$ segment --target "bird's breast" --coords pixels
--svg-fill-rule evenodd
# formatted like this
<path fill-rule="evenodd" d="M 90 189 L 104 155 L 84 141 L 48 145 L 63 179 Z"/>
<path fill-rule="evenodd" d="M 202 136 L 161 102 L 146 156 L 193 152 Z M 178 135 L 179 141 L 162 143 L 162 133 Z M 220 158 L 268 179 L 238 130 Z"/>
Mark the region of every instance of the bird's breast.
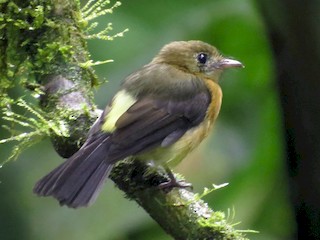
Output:
<path fill-rule="evenodd" d="M 175 166 L 182 160 L 186 157 L 186 155 L 196 148 L 208 135 L 219 113 L 221 105 L 222 99 L 222 92 L 220 86 L 216 83 L 210 80 L 207 80 L 206 84 L 211 96 L 211 101 L 208 107 L 204 120 L 198 125 L 190 129 L 175 143 L 170 146 L 164 148 L 162 147 L 157 148 L 151 151 L 146 154 L 144 154 L 143 159 L 149 160 L 152 159 L 159 164 L 165 163 L 171 166 Z"/>
<path fill-rule="evenodd" d="M 210 93 L 211 97 L 211 101 L 208 107 L 206 118 L 212 124 L 216 119 L 220 111 L 222 100 L 222 95 L 223 97 L 222 91 L 219 85 L 211 80 L 207 79 L 209 80 L 205 80 L 205 83 Z"/>

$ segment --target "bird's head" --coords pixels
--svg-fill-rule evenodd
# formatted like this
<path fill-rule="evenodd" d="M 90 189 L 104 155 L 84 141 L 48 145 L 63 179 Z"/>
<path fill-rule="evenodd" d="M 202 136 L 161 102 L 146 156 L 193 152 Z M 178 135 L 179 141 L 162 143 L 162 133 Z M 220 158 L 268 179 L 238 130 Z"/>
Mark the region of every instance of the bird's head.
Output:
<path fill-rule="evenodd" d="M 236 60 L 225 58 L 220 54 L 216 48 L 208 44 L 201 41 L 176 41 L 170 43 L 166 45 L 162 48 L 157 56 L 153 59 L 152 63 L 162 63 L 169 64 L 178 68 L 183 71 L 200 76 L 201 77 L 208 78 L 212 80 L 217 82 L 220 76 L 224 69 L 229 68 L 239 67 L 243 67 L 242 63 Z"/>

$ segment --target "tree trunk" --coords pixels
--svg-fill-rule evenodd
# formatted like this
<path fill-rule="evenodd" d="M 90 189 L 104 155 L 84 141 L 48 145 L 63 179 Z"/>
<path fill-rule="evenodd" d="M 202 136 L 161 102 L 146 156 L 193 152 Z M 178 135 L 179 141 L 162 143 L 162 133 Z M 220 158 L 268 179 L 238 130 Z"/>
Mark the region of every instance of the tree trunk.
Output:
<path fill-rule="evenodd" d="M 283 126 L 286 145 L 287 166 L 291 198 L 295 213 L 297 225 L 296 239 L 320 239 L 320 117 L 320 29 L 319 25 L 320 21 L 320 1 L 316 0 L 302 1 L 276 0 L 272 1 L 260 1 L 261 10 L 264 15 L 275 58 L 277 81 L 283 116 Z"/>

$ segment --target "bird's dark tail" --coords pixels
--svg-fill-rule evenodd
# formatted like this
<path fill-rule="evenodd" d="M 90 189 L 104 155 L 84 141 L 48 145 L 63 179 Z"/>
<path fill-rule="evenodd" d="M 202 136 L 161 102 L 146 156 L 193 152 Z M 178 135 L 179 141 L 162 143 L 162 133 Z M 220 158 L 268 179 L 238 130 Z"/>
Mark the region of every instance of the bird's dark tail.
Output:
<path fill-rule="evenodd" d="M 94 202 L 111 170 L 113 165 L 107 161 L 107 155 L 109 147 L 109 142 L 107 137 L 90 143 L 83 147 L 71 157 L 47 175 L 40 179 L 34 188 L 34 193 L 40 196 L 52 196 L 58 200 L 61 205 L 66 205 L 69 207 L 75 208 L 87 206 Z"/>

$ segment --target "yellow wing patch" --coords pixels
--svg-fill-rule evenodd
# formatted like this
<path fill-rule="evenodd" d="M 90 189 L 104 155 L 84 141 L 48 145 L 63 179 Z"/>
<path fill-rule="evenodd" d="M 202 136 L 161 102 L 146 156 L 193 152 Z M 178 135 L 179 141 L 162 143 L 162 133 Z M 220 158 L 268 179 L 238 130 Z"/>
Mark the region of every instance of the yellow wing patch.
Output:
<path fill-rule="evenodd" d="M 106 117 L 104 124 L 102 126 L 102 130 L 106 132 L 112 132 L 116 129 L 115 125 L 120 116 L 126 112 L 136 101 L 136 99 L 124 90 L 122 90 L 117 93 L 113 99 L 109 112 Z"/>

